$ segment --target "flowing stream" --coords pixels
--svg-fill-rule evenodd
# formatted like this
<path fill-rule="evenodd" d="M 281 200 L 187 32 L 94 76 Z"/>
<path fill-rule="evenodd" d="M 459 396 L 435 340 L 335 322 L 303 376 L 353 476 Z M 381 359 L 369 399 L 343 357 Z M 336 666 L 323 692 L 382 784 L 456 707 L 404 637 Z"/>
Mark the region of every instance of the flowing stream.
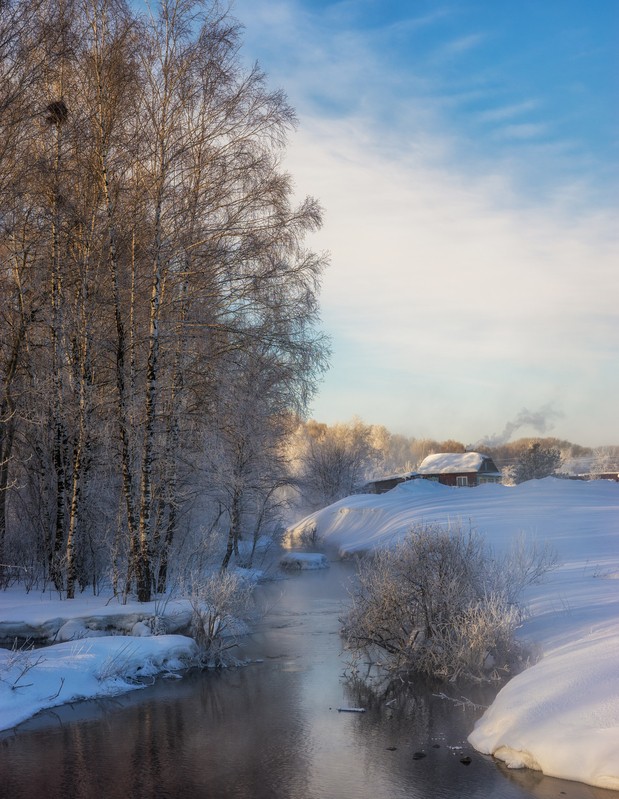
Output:
<path fill-rule="evenodd" d="M 153 686 L 113 699 L 84 702 L 46 712 L 0 736 L 0 797 L 15 799 L 221 799 L 484 799 L 552 799 L 609 799 L 619 794 L 546 777 L 528 770 L 509 771 L 471 749 L 465 738 L 482 710 L 472 707 L 461 708 L 421 687 L 388 703 L 344 679 L 338 623 L 352 570 L 348 565 L 334 562 L 328 570 L 292 574 L 289 578 L 258 587 L 258 600 L 266 612 L 242 652 L 259 662 L 222 672 L 192 672 L 180 681 L 159 680 Z M 466 696 L 477 704 L 490 703 L 493 694 Z M 338 711 L 363 706 L 364 713 Z"/>

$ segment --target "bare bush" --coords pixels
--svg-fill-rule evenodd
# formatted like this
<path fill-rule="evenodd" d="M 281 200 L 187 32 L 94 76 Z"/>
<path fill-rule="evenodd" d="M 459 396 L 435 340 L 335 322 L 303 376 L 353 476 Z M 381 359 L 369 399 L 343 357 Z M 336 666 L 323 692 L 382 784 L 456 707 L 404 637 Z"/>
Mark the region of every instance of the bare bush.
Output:
<path fill-rule="evenodd" d="M 230 664 L 230 650 L 238 646 L 238 638 L 247 631 L 247 622 L 252 613 L 252 601 L 253 587 L 249 582 L 233 572 L 222 572 L 195 582 L 191 593 L 192 617 L 192 634 L 202 653 L 201 659 L 204 666 L 220 667 Z"/>
<path fill-rule="evenodd" d="M 556 561 L 549 550 L 536 548 L 527 550 L 523 543 L 499 561 L 495 560 L 479 534 L 472 530 L 445 529 L 435 524 L 414 528 L 407 537 L 393 549 L 380 551 L 362 561 L 359 570 L 359 581 L 352 598 L 352 607 L 342 622 L 347 648 L 357 659 L 362 657 L 391 674 L 413 672 L 442 679 L 482 680 L 495 678 L 514 669 L 525 655 L 515 639 L 515 632 L 521 621 L 521 610 L 516 601 L 516 594 L 526 585 L 540 578 Z"/>
<path fill-rule="evenodd" d="M 46 660 L 41 655 L 35 656 L 34 646 L 30 641 L 19 645 L 17 641 L 14 641 L 13 646 L 7 651 L 6 655 L 0 662 L 0 682 L 4 682 L 13 690 L 30 687 L 31 683 L 22 683 L 24 677 L 33 669 Z"/>
<path fill-rule="evenodd" d="M 510 602 L 515 603 L 525 588 L 530 585 L 540 582 L 546 574 L 558 566 L 558 553 L 548 542 L 542 543 L 534 539 L 528 539 L 523 535 L 519 535 L 514 541 L 507 553 L 502 557 L 493 560 L 491 572 L 488 577 L 492 590 L 505 597 Z"/>

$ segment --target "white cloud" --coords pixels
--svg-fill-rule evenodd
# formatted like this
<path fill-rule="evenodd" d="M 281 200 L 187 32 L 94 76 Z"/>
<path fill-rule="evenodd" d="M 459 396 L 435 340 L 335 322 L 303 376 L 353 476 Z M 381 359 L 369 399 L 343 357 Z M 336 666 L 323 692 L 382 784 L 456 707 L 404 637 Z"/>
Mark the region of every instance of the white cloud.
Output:
<path fill-rule="evenodd" d="M 535 99 L 530 99 L 515 104 L 501 105 L 486 111 L 482 112 L 477 115 L 479 120 L 486 122 L 501 122 L 512 119 L 540 108 L 541 102 Z"/>
<path fill-rule="evenodd" d="M 502 137 L 500 138 L 521 140 L 528 139 L 534 139 L 548 134 L 548 126 L 544 124 L 528 123 L 516 124 L 506 125 L 499 129 L 495 135 Z"/>
<path fill-rule="evenodd" d="M 553 125 L 542 97 L 525 96 L 510 102 L 489 65 L 490 86 L 482 73 L 463 76 L 450 88 L 431 64 L 475 50 L 487 39 L 478 31 L 431 46 L 421 67 L 397 72 L 377 46 L 423 22 L 429 29 L 441 19 L 409 20 L 369 30 L 353 26 L 354 5 L 337 3 L 328 19 L 292 3 L 236 2 L 253 40 L 268 45 L 267 70 L 276 84 L 282 84 L 300 113 L 301 127 L 293 139 L 286 162 L 301 194 L 315 194 L 325 206 L 325 227 L 309 244 L 332 252 L 332 265 L 325 277 L 322 303 L 325 326 L 334 338 L 334 363 L 315 405 L 315 415 L 329 422 L 356 414 L 409 434 L 476 440 L 496 430 L 523 408 L 555 403 L 564 412 L 557 433 L 585 444 L 608 443 L 617 424 L 608 398 L 619 392 L 616 296 L 618 292 L 616 209 L 591 204 L 596 188 L 580 163 L 578 180 L 573 177 L 578 143 L 552 136 Z M 472 116 L 491 130 L 485 141 L 468 140 L 445 112 L 466 98 L 483 108 Z"/>
<path fill-rule="evenodd" d="M 435 51 L 435 59 L 440 61 L 446 59 L 452 59 L 470 51 L 476 48 L 488 38 L 488 34 L 480 32 L 459 37 L 445 43 Z"/>
<path fill-rule="evenodd" d="M 480 438 L 523 406 L 559 400 L 566 409 L 564 425 L 576 431 L 569 409 L 588 395 L 616 391 L 616 298 L 619 294 L 614 216 L 604 212 L 576 215 L 560 206 L 516 203 L 506 175 L 471 176 L 468 166 L 463 172 L 423 166 L 423 158 L 388 159 L 350 124 L 307 124 L 296 137 L 287 161 L 300 189 L 319 195 L 326 208 L 325 228 L 311 245 L 330 249 L 333 263 L 324 281 L 323 316 L 335 338 L 336 362 L 317 407 L 322 418 L 341 418 L 342 408 L 402 430 L 415 409 L 407 431 L 415 435 L 418 422 L 442 436 L 445 425 L 459 420 L 454 435 L 466 438 L 465 431 L 473 426 Z M 609 408 L 590 429 L 583 427 L 584 443 L 604 442 L 603 426 L 613 424 Z M 338 374 L 337 347 L 346 350 L 346 371 Z M 350 392 L 350 371 L 356 371 L 356 391 Z M 379 371 L 390 385 L 376 385 Z M 450 403 L 459 409 L 444 419 Z"/>

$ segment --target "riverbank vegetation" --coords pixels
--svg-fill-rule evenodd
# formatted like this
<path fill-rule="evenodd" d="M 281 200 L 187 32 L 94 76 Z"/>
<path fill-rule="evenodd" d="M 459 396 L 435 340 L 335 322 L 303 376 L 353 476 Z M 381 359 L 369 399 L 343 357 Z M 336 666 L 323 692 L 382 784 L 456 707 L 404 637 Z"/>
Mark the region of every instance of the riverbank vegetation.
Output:
<path fill-rule="evenodd" d="M 352 606 L 343 620 L 343 632 L 348 650 L 354 655 L 353 661 L 376 665 L 389 676 L 405 677 L 414 674 L 451 681 L 500 679 L 520 669 L 529 654 L 514 635 L 522 620 L 522 610 L 517 600 L 526 586 L 539 580 L 556 565 L 556 555 L 551 549 L 520 541 L 499 559 L 495 558 L 479 534 L 462 528 L 420 524 L 414 527 L 405 538 L 391 548 L 379 550 L 361 560 L 358 585 L 352 595 Z"/>

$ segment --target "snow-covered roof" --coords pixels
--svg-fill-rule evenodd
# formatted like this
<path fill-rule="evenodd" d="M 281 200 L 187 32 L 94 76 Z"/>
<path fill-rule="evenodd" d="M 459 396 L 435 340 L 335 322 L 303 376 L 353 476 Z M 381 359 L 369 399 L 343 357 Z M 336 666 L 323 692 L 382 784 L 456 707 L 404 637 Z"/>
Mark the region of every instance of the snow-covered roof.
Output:
<path fill-rule="evenodd" d="M 480 471 L 485 460 L 490 460 L 488 456 L 475 452 L 467 452 L 463 453 L 439 453 L 427 456 L 418 468 L 418 473 L 422 474 L 440 474 L 451 473 L 474 472 Z"/>
<path fill-rule="evenodd" d="M 372 478 L 373 479 L 367 482 L 371 483 L 378 483 L 382 482 L 396 480 L 405 481 L 411 479 L 417 475 L 417 471 L 406 471 L 408 472 L 403 472 L 386 475 L 383 475 Z"/>

